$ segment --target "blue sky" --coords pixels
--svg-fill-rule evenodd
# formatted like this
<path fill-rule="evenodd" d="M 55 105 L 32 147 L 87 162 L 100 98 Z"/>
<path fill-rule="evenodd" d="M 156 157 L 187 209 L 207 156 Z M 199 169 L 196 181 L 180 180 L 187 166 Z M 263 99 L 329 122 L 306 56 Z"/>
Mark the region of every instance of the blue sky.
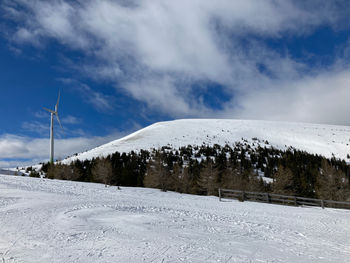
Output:
<path fill-rule="evenodd" d="M 200 0 L 184 1 L 156 0 L 152 1 L 110 0 L 93 1 L 53 0 L 42 1 L 4 0 L 0 2 L 0 166 L 12 166 L 48 160 L 49 115 L 41 107 L 54 108 L 58 91 L 61 90 L 60 116 L 64 127 L 64 132 L 56 126 L 56 157 L 60 158 L 101 144 L 120 137 L 154 122 L 182 118 L 230 118 L 309 122 L 344 125 L 349 125 L 350 99 L 350 26 L 348 16 L 350 9 L 349 1 L 294 1 L 226 0 L 210 1 Z"/>

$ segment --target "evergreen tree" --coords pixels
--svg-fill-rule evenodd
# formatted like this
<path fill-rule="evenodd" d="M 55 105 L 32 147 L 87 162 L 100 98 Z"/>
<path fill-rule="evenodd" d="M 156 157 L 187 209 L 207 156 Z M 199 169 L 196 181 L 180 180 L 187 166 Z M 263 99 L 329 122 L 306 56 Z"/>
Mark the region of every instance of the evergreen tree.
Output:
<path fill-rule="evenodd" d="M 105 186 L 110 185 L 111 180 L 112 176 L 112 166 L 110 161 L 109 158 L 97 158 L 92 169 L 92 175 L 95 181 L 100 182 L 105 184 Z"/>
<path fill-rule="evenodd" d="M 159 188 L 163 191 L 168 191 L 169 181 L 168 171 L 163 162 L 163 160 L 162 156 L 160 152 L 156 152 L 155 157 L 154 155 L 153 160 L 150 160 L 148 165 L 147 166 L 147 172 L 144 178 L 144 183 L 145 187 Z"/>
<path fill-rule="evenodd" d="M 183 177 L 184 173 L 183 174 L 183 169 L 180 165 L 180 164 L 176 162 L 173 166 L 173 169 L 171 174 L 171 178 L 173 189 L 174 191 L 179 192 L 184 192 L 183 186 L 182 183 L 184 179 Z"/>
<path fill-rule="evenodd" d="M 274 175 L 273 183 L 272 185 L 273 193 L 280 194 L 291 195 L 295 194 L 294 187 L 293 174 L 291 170 L 280 165 L 277 171 Z"/>
<path fill-rule="evenodd" d="M 349 180 L 344 173 L 338 170 L 333 166 L 326 160 L 324 159 L 322 162 L 321 170 L 317 179 L 316 189 L 318 198 L 323 199 L 334 200 L 339 201 L 346 200 L 350 197 Z"/>
<path fill-rule="evenodd" d="M 214 162 L 209 158 L 204 162 L 203 167 L 200 172 L 200 175 L 198 181 L 199 188 L 202 192 L 207 194 L 208 195 L 214 195 L 217 193 L 218 185 L 218 176 L 219 172 L 217 168 L 215 166 Z"/>

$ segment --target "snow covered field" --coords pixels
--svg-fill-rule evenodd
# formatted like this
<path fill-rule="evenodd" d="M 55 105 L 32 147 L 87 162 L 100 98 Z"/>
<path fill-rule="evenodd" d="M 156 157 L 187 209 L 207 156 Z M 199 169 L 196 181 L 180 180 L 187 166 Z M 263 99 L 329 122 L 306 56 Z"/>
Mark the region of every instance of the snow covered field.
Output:
<path fill-rule="evenodd" d="M 204 143 L 208 145 L 218 144 L 223 146 L 227 144 L 231 146 L 236 142 L 242 142 L 242 138 L 246 140 L 251 146 L 254 142 L 256 145 L 260 139 L 260 145 L 264 148 L 266 139 L 272 146 L 278 149 L 284 150 L 291 146 L 297 149 L 306 151 L 313 154 L 318 154 L 330 158 L 334 155 L 335 157 L 350 161 L 347 157 L 350 152 L 350 126 L 340 126 L 302 123 L 247 120 L 208 119 L 184 119 L 172 121 L 156 123 L 127 136 L 62 161 L 68 163 L 76 159 L 84 160 L 100 156 L 104 156 L 117 152 L 128 152 L 142 149 L 147 150 L 168 145 L 176 149 L 183 146 L 192 145 L 201 145 Z"/>
<path fill-rule="evenodd" d="M 131 188 L 123 188 L 119 191 L 114 187 L 104 187 L 104 185 L 0 175 L 0 259 L 4 262 L 350 262 L 350 210 L 290 207 L 249 202 L 228 201 L 219 203 L 218 198 L 187 195 L 169 192 L 165 193 L 153 189 Z"/>

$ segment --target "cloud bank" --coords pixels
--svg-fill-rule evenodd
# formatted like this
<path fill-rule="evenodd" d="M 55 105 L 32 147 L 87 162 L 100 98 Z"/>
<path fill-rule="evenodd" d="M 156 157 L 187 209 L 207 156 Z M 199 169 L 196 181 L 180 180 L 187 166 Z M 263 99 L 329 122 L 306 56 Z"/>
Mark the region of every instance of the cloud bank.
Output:
<path fill-rule="evenodd" d="M 325 26 L 338 30 L 346 26 L 346 16 L 350 8 L 341 1 L 296 1 L 220 0 L 216 1 L 198 0 L 113 1 L 109 0 L 94 1 L 90 0 L 79 1 L 57 0 L 43 1 L 5 0 L 2 5 L 2 9 L 7 19 L 18 24 L 10 38 L 12 42 L 19 45 L 28 44 L 43 48 L 51 39 L 57 41 L 62 45 L 85 55 L 85 60 L 75 67 L 94 78 L 117 83 L 116 88 L 133 98 L 145 103 L 151 109 L 165 113 L 173 117 L 236 117 L 336 123 L 341 124 L 350 124 L 344 117 L 350 108 L 344 101 L 344 95 L 348 95 L 346 78 L 349 74 L 349 65 L 338 58 L 333 66 L 326 68 L 314 68 L 305 63 L 293 60 L 287 52 L 279 53 L 266 45 L 265 40 L 307 35 L 318 27 Z M 221 87 L 228 98 L 222 101 L 221 110 L 214 109 L 200 96 L 206 92 L 205 86 L 195 84 L 205 81 L 215 83 Z M 110 108 L 107 98 L 96 92 L 100 101 L 100 110 L 104 111 Z"/>
<path fill-rule="evenodd" d="M 21 165 L 32 164 L 36 162 L 49 160 L 49 139 L 35 139 L 28 137 L 5 134 L 5 135 L 0 136 L 0 167 L 8 167 L 12 165 Z M 98 136 L 90 137 L 80 137 L 64 139 L 55 139 L 55 159 L 60 160 L 76 153 L 82 152 L 106 143 L 121 137 L 126 134 L 116 132 L 102 138 Z M 18 161 L 18 159 L 23 159 L 23 161 Z M 16 159 L 15 161 L 11 161 L 11 159 Z"/>

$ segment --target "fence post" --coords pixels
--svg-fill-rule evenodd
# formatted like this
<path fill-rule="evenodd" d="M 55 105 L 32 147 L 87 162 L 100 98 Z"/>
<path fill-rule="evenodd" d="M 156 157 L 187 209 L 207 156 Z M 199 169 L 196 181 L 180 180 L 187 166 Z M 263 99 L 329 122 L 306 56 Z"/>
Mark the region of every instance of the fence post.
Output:
<path fill-rule="evenodd" d="M 242 202 L 244 202 L 245 198 L 245 193 L 246 192 L 242 191 Z"/>
<path fill-rule="evenodd" d="M 221 188 L 218 189 L 219 193 L 219 201 L 221 201 Z"/>
<path fill-rule="evenodd" d="M 297 198 L 298 197 L 294 196 L 294 202 L 295 206 L 298 206 Z"/>
<path fill-rule="evenodd" d="M 324 206 L 324 200 L 321 200 L 321 205 L 322 209 L 326 208 Z"/>
<path fill-rule="evenodd" d="M 269 193 L 266 193 L 266 201 L 269 203 L 271 203 L 271 201 Z"/>

